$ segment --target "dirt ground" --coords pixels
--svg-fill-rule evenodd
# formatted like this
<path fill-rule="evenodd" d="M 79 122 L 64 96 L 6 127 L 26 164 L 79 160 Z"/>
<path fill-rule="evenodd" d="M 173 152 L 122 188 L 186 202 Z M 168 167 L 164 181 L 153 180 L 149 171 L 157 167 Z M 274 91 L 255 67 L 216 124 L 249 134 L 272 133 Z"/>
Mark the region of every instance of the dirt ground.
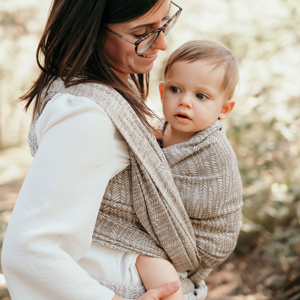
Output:
<path fill-rule="evenodd" d="M 206 281 L 209 291 L 207 300 L 263 300 L 267 299 L 282 300 L 300 300 L 300 262 L 296 263 L 291 267 L 282 262 L 273 261 L 263 252 L 264 238 L 260 236 L 257 241 L 257 246 L 248 253 L 239 256 L 234 253 L 221 265 L 213 270 L 213 271 Z M 0 152 L 0 229 L 1 247 L 7 225 L 9 221 L 15 201 L 29 167 L 32 160 L 27 145 L 19 148 L 14 148 Z M 0 272 L 0 300 L 10 300 L 4 276 Z"/>
<path fill-rule="evenodd" d="M 209 290 L 209 294 L 207 300 L 260 300 L 268 299 L 277 300 L 300 300 L 300 264 L 296 265 L 291 270 L 283 270 L 281 264 L 270 260 L 263 252 L 259 245 L 253 252 L 247 255 L 240 257 L 233 254 L 229 257 L 225 263 L 215 269 L 206 281 Z"/>

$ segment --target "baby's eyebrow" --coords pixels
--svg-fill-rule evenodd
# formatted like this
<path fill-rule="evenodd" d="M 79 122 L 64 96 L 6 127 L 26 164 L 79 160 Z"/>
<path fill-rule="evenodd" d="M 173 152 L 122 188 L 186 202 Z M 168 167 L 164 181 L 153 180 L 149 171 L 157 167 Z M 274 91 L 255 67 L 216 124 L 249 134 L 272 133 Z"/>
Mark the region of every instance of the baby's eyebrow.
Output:
<path fill-rule="evenodd" d="M 197 87 L 199 88 L 199 93 L 203 92 L 208 94 L 211 95 L 215 95 L 216 93 L 216 92 L 208 87 L 202 86 Z"/>

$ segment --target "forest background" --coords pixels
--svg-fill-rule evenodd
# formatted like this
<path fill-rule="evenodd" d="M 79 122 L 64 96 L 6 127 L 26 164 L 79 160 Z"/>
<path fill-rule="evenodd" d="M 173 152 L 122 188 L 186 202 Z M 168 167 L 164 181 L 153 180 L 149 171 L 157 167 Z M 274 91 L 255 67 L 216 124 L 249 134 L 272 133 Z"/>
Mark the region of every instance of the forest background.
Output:
<path fill-rule="evenodd" d="M 230 142 L 236 153 L 244 187 L 244 202 L 240 236 L 235 250 L 228 260 L 215 270 L 207 280 L 209 291 L 209 299 L 290 299 L 295 300 L 300 298 L 300 130 L 300 0 L 174 0 L 184 9 L 177 24 L 167 38 L 169 46 L 167 51 L 160 54 L 151 73 L 151 89 L 150 98 L 160 110 L 158 83 L 162 77 L 163 66 L 170 53 L 183 43 L 191 39 L 200 38 L 207 38 L 222 42 L 234 52 L 239 60 L 241 77 L 236 98 L 236 106 L 229 118 L 224 121 Z M 17 100 L 29 87 L 39 72 L 35 60 L 35 53 L 47 16 L 50 0 L 0 0 L 0 232 L 1 244 L 18 193 L 32 159 L 26 142 L 31 113 L 24 114 L 23 106 Z M 0 299 L 9 299 L 4 276 L 0 273 Z"/>

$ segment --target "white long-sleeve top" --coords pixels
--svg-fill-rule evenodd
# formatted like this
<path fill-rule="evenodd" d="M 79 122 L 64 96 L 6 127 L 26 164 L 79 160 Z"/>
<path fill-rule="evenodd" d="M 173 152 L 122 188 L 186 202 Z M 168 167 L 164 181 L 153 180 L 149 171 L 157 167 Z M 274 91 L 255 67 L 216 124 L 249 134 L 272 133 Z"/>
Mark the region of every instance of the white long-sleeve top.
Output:
<path fill-rule="evenodd" d="M 92 244 L 92 235 L 97 215 L 108 181 L 125 168 L 130 162 L 127 144 L 105 112 L 90 99 L 83 97 L 77 97 L 67 94 L 57 94 L 46 106 L 36 124 L 36 131 L 39 147 L 17 199 L 5 238 L 2 253 L 2 266 L 12 300 L 72 300 L 109 300 L 114 296 L 113 292 L 99 283 L 97 279 L 124 285 L 140 286 L 141 282 L 135 266 L 137 254 L 113 250 Z"/>

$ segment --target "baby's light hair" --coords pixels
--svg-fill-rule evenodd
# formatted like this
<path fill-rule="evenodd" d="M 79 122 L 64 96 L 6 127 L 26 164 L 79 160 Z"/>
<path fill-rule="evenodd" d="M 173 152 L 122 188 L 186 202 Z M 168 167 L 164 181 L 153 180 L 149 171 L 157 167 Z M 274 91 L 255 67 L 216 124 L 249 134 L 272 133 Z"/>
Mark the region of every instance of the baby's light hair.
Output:
<path fill-rule="evenodd" d="M 206 60 L 215 65 L 215 69 L 222 64 L 225 68 L 225 72 L 223 81 L 222 86 L 224 92 L 228 95 L 228 99 L 232 98 L 239 79 L 239 74 L 238 63 L 236 58 L 232 51 L 222 44 L 214 41 L 204 39 L 202 40 L 193 40 L 185 43 L 172 53 L 167 62 L 165 66 L 164 77 L 174 63 L 182 61 L 193 62 L 199 60 Z"/>

